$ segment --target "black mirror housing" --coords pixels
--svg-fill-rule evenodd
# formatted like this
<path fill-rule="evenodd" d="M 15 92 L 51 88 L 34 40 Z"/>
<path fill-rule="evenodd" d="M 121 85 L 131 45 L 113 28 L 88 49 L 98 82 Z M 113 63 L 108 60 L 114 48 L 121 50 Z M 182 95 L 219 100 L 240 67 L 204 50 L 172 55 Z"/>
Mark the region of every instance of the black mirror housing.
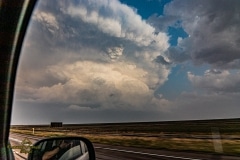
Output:
<path fill-rule="evenodd" d="M 28 160 L 46 160 L 54 158 L 56 159 L 63 160 L 76 160 L 74 159 L 81 160 L 95 160 L 95 153 L 93 145 L 88 139 L 81 137 L 55 137 L 53 138 L 48 138 L 41 140 L 37 142 L 32 146 L 31 147 L 30 152 L 28 156 Z"/>

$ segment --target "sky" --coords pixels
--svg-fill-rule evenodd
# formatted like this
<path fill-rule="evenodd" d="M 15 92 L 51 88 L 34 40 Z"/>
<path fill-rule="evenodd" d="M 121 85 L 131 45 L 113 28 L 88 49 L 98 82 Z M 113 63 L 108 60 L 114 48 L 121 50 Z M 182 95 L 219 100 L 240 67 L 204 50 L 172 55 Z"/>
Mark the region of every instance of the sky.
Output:
<path fill-rule="evenodd" d="M 54 121 L 66 123 L 103 123 L 161 121 L 230 118 L 237 118 L 240 114 L 239 102 L 240 96 L 240 13 L 240 0 L 234 0 L 96 0 L 40 0 L 36 6 L 29 25 L 22 49 L 16 81 L 12 118 L 11 124 L 48 124 Z"/>

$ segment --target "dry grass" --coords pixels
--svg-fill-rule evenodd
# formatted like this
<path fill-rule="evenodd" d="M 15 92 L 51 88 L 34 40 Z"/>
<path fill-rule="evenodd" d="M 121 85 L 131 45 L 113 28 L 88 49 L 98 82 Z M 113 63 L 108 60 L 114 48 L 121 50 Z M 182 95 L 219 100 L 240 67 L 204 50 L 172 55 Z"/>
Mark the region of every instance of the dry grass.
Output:
<path fill-rule="evenodd" d="M 85 137 L 91 140 L 92 142 L 97 143 L 126 146 L 139 147 L 158 149 L 184 150 L 190 151 L 211 152 L 211 153 L 215 152 L 213 140 L 208 138 L 204 139 L 195 138 L 182 138 L 171 136 L 166 136 L 162 133 L 158 134 L 158 136 L 155 134 L 151 136 L 144 134 L 139 134 L 134 136 L 134 134 L 130 134 L 112 133 L 108 132 L 103 134 L 99 133 L 84 133 L 80 134 L 79 130 L 74 130 L 75 132 L 63 129 L 49 128 L 42 129 L 44 128 L 39 129 L 35 128 L 35 135 L 45 137 L 68 136 L 80 136 Z M 223 149 L 223 152 L 218 154 L 236 155 L 240 155 L 240 140 L 222 139 L 221 141 Z M 18 129 L 13 129 L 12 127 L 11 132 L 13 132 L 32 135 L 32 131 L 30 128 Z M 211 137 L 211 135 L 203 135 L 206 137 Z M 200 133 L 199 135 L 201 136 L 204 134 Z M 187 135 L 190 137 L 192 136 L 188 134 Z M 195 132 L 194 136 L 197 136 Z M 235 135 L 230 135 L 233 136 Z"/>
<path fill-rule="evenodd" d="M 182 150 L 209 152 L 216 152 L 214 146 L 217 141 L 219 145 L 222 145 L 222 152 L 218 150 L 219 154 L 240 155 L 240 119 L 224 119 L 220 120 L 212 120 L 190 121 L 156 122 L 130 123 L 89 124 L 81 125 L 77 124 L 73 125 L 65 125 L 60 128 L 52 128 L 46 125 L 30 126 L 11 126 L 11 132 L 15 132 L 32 135 L 32 128 L 35 128 L 35 135 L 44 137 L 67 136 L 81 136 L 90 139 L 92 142 L 97 143 L 126 146 L 131 146 L 145 148 L 163 149 Z M 221 138 L 213 141 L 212 134 L 220 134 Z"/>

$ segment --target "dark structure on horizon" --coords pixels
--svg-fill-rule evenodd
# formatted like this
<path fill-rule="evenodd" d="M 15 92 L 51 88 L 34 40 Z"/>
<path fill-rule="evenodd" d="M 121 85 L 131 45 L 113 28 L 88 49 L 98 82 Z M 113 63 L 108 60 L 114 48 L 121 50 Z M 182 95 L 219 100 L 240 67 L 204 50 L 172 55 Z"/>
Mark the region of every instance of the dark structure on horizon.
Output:
<path fill-rule="evenodd" d="M 63 123 L 61 122 L 51 122 L 50 126 L 51 124 L 51 127 L 55 128 L 58 127 L 62 127 L 63 125 Z"/>

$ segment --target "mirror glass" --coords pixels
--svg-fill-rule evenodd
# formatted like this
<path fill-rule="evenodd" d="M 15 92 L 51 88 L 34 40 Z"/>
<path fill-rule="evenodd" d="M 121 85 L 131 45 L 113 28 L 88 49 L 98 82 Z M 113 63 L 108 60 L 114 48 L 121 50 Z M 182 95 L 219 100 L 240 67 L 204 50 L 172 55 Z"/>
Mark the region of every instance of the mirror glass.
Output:
<path fill-rule="evenodd" d="M 85 142 L 79 139 L 74 139 L 64 138 L 58 139 L 49 139 L 43 140 L 37 143 L 32 147 L 32 151 L 30 154 L 28 159 L 37 160 L 50 160 L 54 159 L 61 160 L 88 160 L 89 158 L 88 148 Z"/>

